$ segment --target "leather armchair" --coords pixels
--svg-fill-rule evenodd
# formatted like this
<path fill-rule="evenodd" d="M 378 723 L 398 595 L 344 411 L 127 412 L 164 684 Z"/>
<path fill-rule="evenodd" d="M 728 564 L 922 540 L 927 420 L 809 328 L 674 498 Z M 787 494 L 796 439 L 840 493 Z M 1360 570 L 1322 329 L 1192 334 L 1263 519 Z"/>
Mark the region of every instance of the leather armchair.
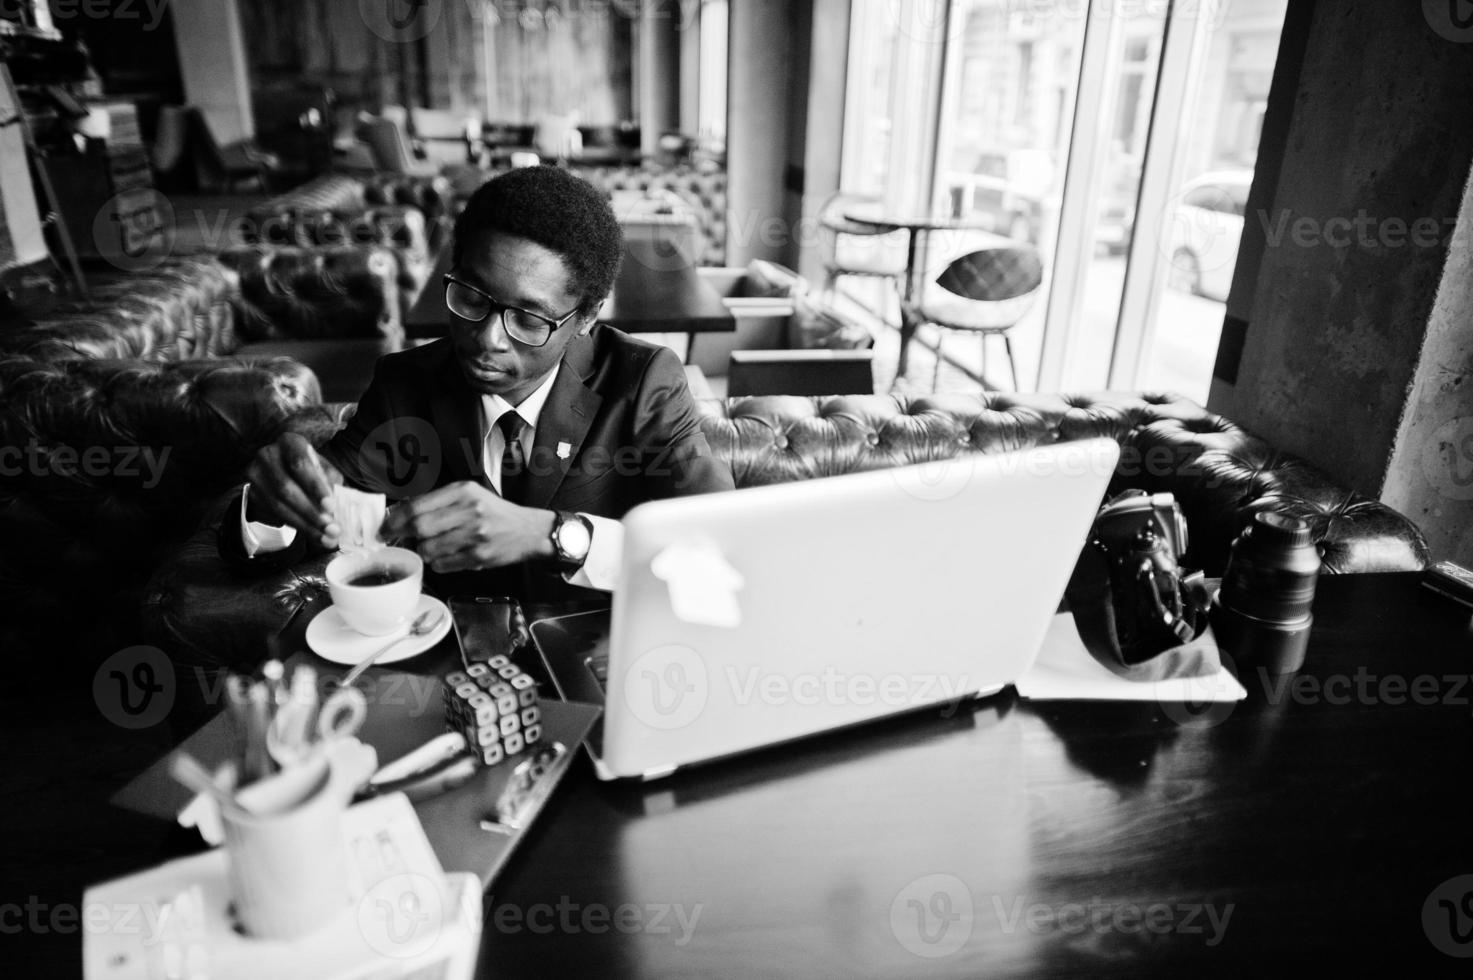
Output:
<path fill-rule="evenodd" d="M 284 359 L 251 362 L 211 359 L 160 363 L 76 357 L 48 362 L 22 356 L 0 357 L 0 531 L 0 606 L 13 613 L 0 620 L 0 645 L 12 656 L 35 661 L 57 646 L 84 661 L 137 639 L 140 595 L 147 577 L 194 532 L 216 496 L 237 482 L 258 446 L 275 438 L 289 419 L 303 425 L 320 396 L 316 378 L 298 363 Z"/>
<path fill-rule="evenodd" d="M 203 519 L 215 494 L 240 481 L 252 454 L 289 424 L 306 424 L 322 397 L 318 377 L 300 361 L 312 361 L 325 378 L 355 367 L 366 382 L 376 354 L 402 345 L 392 257 L 386 250 L 347 246 L 334 249 L 230 249 L 220 256 L 171 259 L 150 270 L 96 285 L 91 301 L 58 306 L 44 320 L 0 330 L 0 593 L 6 608 L 34 610 L 36 617 L 8 617 L 0 632 L 6 652 L 40 651 L 58 642 L 55 614 L 69 623 L 64 646 L 95 654 L 138 639 L 138 594 L 144 581 Z M 348 378 L 335 391 L 357 394 Z"/>
<path fill-rule="evenodd" d="M 1337 486 L 1315 469 L 1188 400 L 1171 394 L 1113 392 L 1084 395 L 949 395 L 914 398 L 872 395 L 807 397 L 769 396 L 700 401 L 702 426 L 715 453 L 730 463 L 739 488 L 943 459 L 969 452 L 992 453 L 1102 435 L 1119 440 L 1123 455 L 1110 492 L 1133 487 L 1176 494 L 1189 524 L 1189 562 L 1212 575 L 1221 574 L 1233 538 L 1256 510 L 1267 509 L 1306 517 L 1323 554 L 1326 574 L 1419 569 L 1429 560 L 1425 543 L 1416 526 L 1395 511 Z M 255 665 L 267 635 L 279 629 L 304 600 L 325 588 L 321 575 L 326 556 L 286 571 L 247 579 L 224 565 L 216 549 L 217 522 L 196 533 L 149 584 L 143 617 L 147 638 L 182 663 Z M 350 409 L 337 405 L 328 424 L 315 414 L 313 433 L 324 440 Z"/>

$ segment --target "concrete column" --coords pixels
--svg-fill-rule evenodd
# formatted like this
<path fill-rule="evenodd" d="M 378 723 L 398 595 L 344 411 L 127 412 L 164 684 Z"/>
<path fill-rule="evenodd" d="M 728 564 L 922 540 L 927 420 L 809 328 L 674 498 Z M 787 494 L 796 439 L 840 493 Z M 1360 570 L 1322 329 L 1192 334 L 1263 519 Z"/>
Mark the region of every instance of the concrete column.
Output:
<path fill-rule="evenodd" d="M 817 222 L 818 211 L 823 202 L 839 188 L 842 152 L 851 0 L 814 0 L 813 5 L 805 138 L 802 143 L 804 179 L 802 193 L 800 250 L 796 269 L 812 282 L 821 284 L 824 278 L 823 253 Z"/>
<path fill-rule="evenodd" d="M 783 0 L 748 0 L 730 5 L 728 97 L 728 265 L 743 265 L 755 258 L 785 262 L 791 238 L 791 223 L 785 216 L 784 172 L 788 154 L 789 117 L 798 94 L 790 88 L 790 33 L 787 28 L 789 5 Z"/>
<path fill-rule="evenodd" d="M 682 9 L 678 0 L 645 0 L 640 6 L 639 41 L 639 121 L 641 129 L 641 152 L 648 156 L 658 153 L 658 140 L 662 133 L 680 131 L 680 27 L 682 23 Z"/>
<path fill-rule="evenodd" d="M 1473 335 L 1467 326 L 1473 322 L 1473 184 L 1471 180 L 1464 190 L 1459 217 L 1442 278 L 1433 306 L 1404 414 L 1397 431 L 1382 500 L 1411 518 L 1425 531 L 1434 558 L 1447 558 L 1473 568 Z"/>
<path fill-rule="evenodd" d="M 195 0 L 189 3 L 171 5 L 175 39 L 186 101 L 201 108 L 216 140 L 224 144 L 251 137 L 255 133 L 251 98 L 249 70 L 236 0 Z"/>
<path fill-rule="evenodd" d="M 1309 23 L 1296 23 L 1293 4 L 1284 30 L 1305 30 L 1302 65 L 1280 65 L 1299 74 L 1287 92 L 1275 79 L 1274 108 L 1291 107 L 1273 197 L 1250 202 L 1245 238 L 1261 236 L 1261 257 L 1238 266 L 1233 296 L 1252 295 L 1235 373 L 1221 356 L 1209 405 L 1280 447 L 1319 465 L 1334 479 L 1374 498 L 1392 492 L 1402 505 L 1434 511 L 1411 468 L 1459 395 L 1439 359 L 1458 356 L 1455 348 L 1434 342 L 1437 317 L 1455 317 L 1468 301 L 1438 291 L 1460 259 L 1450 248 L 1473 158 L 1473 40 L 1431 20 L 1433 5 L 1341 0 L 1315 4 Z M 1410 407 L 1417 422 L 1401 423 Z"/>
<path fill-rule="evenodd" d="M 682 4 L 682 16 L 678 31 L 679 88 L 677 96 L 678 130 L 683 133 L 694 135 L 698 132 L 700 62 L 702 25 L 699 7 L 694 3 Z"/>

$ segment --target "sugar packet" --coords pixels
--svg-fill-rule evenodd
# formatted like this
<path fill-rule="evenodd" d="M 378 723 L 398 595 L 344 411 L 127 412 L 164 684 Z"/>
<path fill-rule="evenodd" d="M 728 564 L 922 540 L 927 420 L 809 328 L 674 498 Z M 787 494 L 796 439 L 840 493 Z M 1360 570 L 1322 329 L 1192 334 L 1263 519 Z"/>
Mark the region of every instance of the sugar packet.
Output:
<path fill-rule="evenodd" d="M 339 485 L 335 487 L 330 506 L 333 518 L 340 528 L 339 547 L 345 551 L 354 551 L 374 549 L 385 545 L 379 533 L 386 515 L 386 496 L 381 493 L 367 493 L 348 487 Z"/>

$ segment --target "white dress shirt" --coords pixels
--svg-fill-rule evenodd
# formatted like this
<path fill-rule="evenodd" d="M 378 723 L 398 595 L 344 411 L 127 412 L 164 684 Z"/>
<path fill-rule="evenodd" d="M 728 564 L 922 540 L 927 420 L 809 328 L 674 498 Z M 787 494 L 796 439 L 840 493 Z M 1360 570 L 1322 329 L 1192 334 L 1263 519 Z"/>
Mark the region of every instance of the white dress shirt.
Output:
<path fill-rule="evenodd" d="M 483 468 L 498 495 L 501 487 L 501 464 L 506 440 L 496 423 L 505 412 L 516 411 L 525 423 L 520 436 L 525 458 L 531 459 L 538 421 L 561 368 L 560 363 L 548 376 L 520 405 L 514 406 L 498 395 L 481 395 Z M 623 527 L 617 520 L 590 514 L 581 514 L 591 522 L 593 530 L 590 548 L 583 564 L 576 570 L 564 573 L 564 579 L 571 584 L 606 591 L 613 591 L 622 547 Z M 240 519 L 245 551 L 248 556 L 279 550 L 291 545 L 297 531 L 289 526 L 280 527 L 246 520 L 246 499 L 248 485 L 241 498 Z"/>

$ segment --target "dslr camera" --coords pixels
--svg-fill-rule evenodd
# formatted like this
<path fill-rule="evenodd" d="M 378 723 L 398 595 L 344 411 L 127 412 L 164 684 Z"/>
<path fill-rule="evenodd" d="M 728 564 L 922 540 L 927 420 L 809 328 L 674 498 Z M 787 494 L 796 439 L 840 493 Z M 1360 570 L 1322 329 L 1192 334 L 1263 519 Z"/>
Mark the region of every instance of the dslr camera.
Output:
<path fill-rule="evenodd" d="M 1172 494 L 1127 490 L 1106 503 L 1095 520 L 1087 546 L 1102 559 L 1107 569 L 1114 631 L 1121 661 L 1126 665 L 1141 664 L 1165 650 L 1192 641 L 1205 626 L 1206 587 L 1201 572 L 1185 573 L 1180 564 L 1188 544 L 1186 521 Z"/>

